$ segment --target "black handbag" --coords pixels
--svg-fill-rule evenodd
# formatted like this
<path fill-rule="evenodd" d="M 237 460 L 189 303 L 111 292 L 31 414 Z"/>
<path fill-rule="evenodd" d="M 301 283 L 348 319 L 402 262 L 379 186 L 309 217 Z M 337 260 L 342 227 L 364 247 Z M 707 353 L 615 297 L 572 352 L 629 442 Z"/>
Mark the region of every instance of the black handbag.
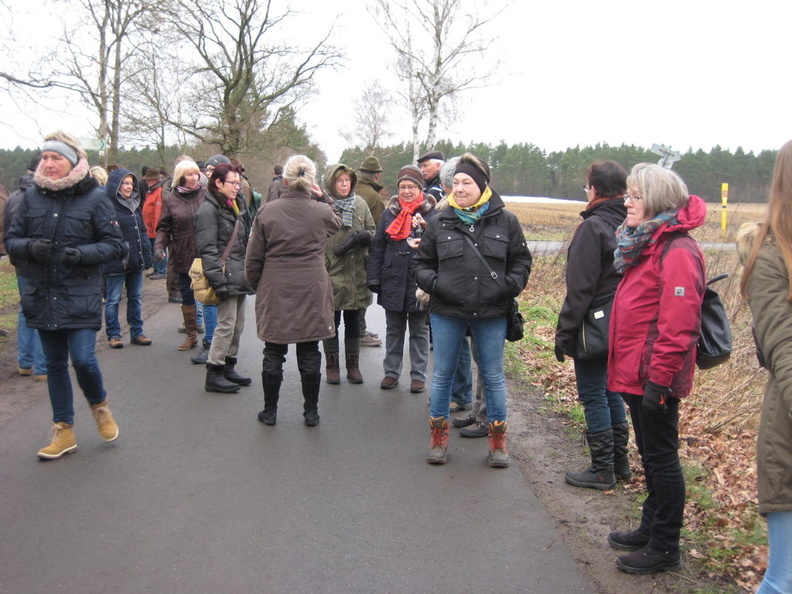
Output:
<path fill-rule="evenodd" d="M 722 274 L 709 280 L 707 286 L 701 308 L 701 334 L 697 346 L 697 352 L 696 365 L 703 370 L 710 369 L 727 361 L 730 357 L 732 350 L 732 337 L 729 320 L 720 296 L 710 285 L 729 276 L 728 274 Z"/>
<path fill-rule="evenodd" d="M 592 305 L 587 312 L 582 322 L 576 338 L 574 360 L 587 360 L 607 357 L 609 342 L 609 326 L 614 295 L 610 295 L 605 298 L 599 300 Z"/>
<path fill-rule="evenodd" d="M 506 339 L 511 342 L 515 342 L 521 340 L 524 336 L 524 319 L 519 309 L 519 304 L 516 299 L 512 299 L 510 305 L 509 313 L 507 317 Z M 500 277 L 489 265 L 477 248 L 471 238 L 467 235 L 462 235 L 466 240 L 474 252 L 489 271 L 490 276 L 506 295 L 505 288 L 500 281 Z"/>

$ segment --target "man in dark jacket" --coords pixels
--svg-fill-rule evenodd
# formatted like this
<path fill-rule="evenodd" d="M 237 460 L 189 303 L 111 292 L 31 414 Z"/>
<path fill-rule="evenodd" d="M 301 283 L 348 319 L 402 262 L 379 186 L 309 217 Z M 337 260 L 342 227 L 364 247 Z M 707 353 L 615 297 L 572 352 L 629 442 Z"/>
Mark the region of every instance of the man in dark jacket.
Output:
<path fill-rule="evenodd" d="M 34 175 L 34 186 L 26 190 L 23 199 L 14 213 L 5 239 L 8 252 L 14 259 L 28 263 L 30 283 L 22 298 L 22 304 L 29 326 L 39 330 L 47 364 L 48 386 L 54 421 L 49 445 L 37 452 L 41 459 L 56 459 L 77 449 L 73 428 L 74 414 L 72 386 L 69 374 L 70 358 L 81 388 L 90 405 L 102 440 L 113 441 L 119 436 L 118 427 L 107 405 L 102 375 L 95 355 L 96 335 L 102 324 L 102 264 L 123 257 L 124 250 L 117 220 L 104 191 L 89 174 L 87 156 L 74 136 L 59 132 L 46 137 L 42 149 L 42 159 Z"/>
<path fill-rule="evenodd" d="M 445 192 L 442 186 L 439 175 L 441 169 L 445 161 L 443 155 L 440 151 L 429 151 L 418 158 L 418 163 L 423 176 L 425 185 L 423 189 L 424 193 L 430 194 L 435 198 L 436 202 L 440 202 L 445 196 Z"/>
<path fill-rule="evenodd" d="M 383 171 L 377 157 L 371 156 L 365 158 L 358 169 L 358 182 L 354 192 L 361 197 L 368 205 L 375 223 L 378 226 L 382 217 L 385 206 L 380 193 L 384 188 L 378 183 Z M 365 317 L 367 308 L 363 308 L 361 312 L 360 325 L 361 336 L 360 341 L 361 346 L 379 347 L 382 343 L 377 334 L 368 331 Z"/>

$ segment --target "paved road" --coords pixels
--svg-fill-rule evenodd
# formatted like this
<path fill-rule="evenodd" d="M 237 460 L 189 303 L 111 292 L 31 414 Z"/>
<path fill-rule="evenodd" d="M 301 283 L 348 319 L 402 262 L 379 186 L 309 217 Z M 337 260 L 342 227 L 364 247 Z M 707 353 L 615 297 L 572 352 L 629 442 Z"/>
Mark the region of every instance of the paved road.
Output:
<path fill-rule="evenodd" d="M 47 442 L 49 406 L 43 399 L 3 426 L 0 435 L 0 587 L 2 594 L 107 592 L 121 593 L 374 592 L 403 593 L 446 592 L 578 592 L 595 590 L 570 555 L 518 466 L 498 471 L 486 466 L 486 440 L 465 440 L 452 435 L 449 465 L 434 468 L 422 460 L 428 441 L 426 395 L 409 395 L 407 375 L 395 391 L 380 391 L 382 348 L 367 348 L 361 355 L 364 385 L 323 386 L 320 402 L 321 424 L 314 429 L 303 426 L 298 375 L 292 359 L 289 363 L 276 427 L 265 427 L 255 417 L 263 402 L 259 374 L 262 343 L 255 338 L 252 299 L 238 369 L 257 378 L 238 395 L 207 394 L 203 389 L 204 371 L 188 363 L 192 353 L 177 353 L 179 310 L 174 304 L 163 308 L 146 321 L 146 331 L 155 345 L 102 351 L 99 356 L 121 434 L 117 442 L 108 445 L 100 441 L 84 399 L 77 398 L 78 452 L 58 461 L 38 462 L 34 452 Z M 384 336 L 384 316 L 376 305 L 369 311 L 369 327 Z"/>

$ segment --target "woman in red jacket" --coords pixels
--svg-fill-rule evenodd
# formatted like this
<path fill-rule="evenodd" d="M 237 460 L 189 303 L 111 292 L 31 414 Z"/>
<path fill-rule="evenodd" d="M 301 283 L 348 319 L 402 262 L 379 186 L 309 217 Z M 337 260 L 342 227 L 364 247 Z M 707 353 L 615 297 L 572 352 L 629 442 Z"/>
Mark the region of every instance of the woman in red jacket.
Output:
<path fill-rule="evenodd" d="M 628 193 L 624 197 L 627 213 L 626 221 L 618 228 L 614 267 L 624 275 L 615 295 L 610 326 L 607 388 L 622 395 L 630 410 L 636 441 L 644 469 L 648 495 L 643 505 L 641 523 L 637 530 L 610 533 L 608 540 L 613 549 L 632 552 L 618 557 L 617 566 L 627 573 L 644 574 L 678 568 L 680 559 L 679 544 L 685 501 L 685 485 L 678 454 L 679 400 L 688 395 L 692 385 L 701 320 L 700 310 L 705 288 L 705 266 L 699 246 L 687 233 L 705 222 L 706 205 L 698 196 L 688 195 L 687 187 L 678 175 L 657 165 L 643 163 L 635 166 L 627 180 Z"/>

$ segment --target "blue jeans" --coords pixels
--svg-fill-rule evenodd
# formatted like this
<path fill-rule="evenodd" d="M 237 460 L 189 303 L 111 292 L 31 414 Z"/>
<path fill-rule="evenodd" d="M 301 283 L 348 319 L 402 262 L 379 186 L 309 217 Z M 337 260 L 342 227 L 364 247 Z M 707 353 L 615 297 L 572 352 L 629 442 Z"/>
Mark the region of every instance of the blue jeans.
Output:
<path fill-rule="evenodd" d="M 792 592 L 792 565 L 789 561 L 792 557 L 792 512 L 774 512 L 767 514 L 769 545 L 769 553 L 768 566 L 762 582 L 756 594 L 783 594 Z"/>
<path fill-rule="evenodd" d="M 90 405 L 103 403 L 106 397 L 101 371 L 95 355 L 96 337 L 97 332 L 93 329 L 53 330 L 39 330 L 47 366 L 47 380 L 50 400 L 53 411 L 53 422 L 64 422 L 70 424 L 74 423 L 73 392 L 68 367 L 70 356 L 78 383 Z"/>
<path fill-rule="evenodd" d="M 625 422 L 627 417 L 623 400 L 620 394 L 607 390 L 607 357 L 588 360 L 574 360 L 577 387 L 579 399 L 583 405 L 587 431 L 591 433 L 598 433 L 609 430 L 613 425 Z"/>
<path fill-rule="evenodd" d="M 18 367 L 24 369 L 28 369 L 32 368 L 35 375 L 46 375 L 47 371 L 45 359 L 38 330 L 27 326 L 26 319 L 20 302 L 17 324 Z M 17 273 L 17 278 L 19 293 L 21 298 L 25 287 L 29 281 L 24 277 Z"/>
<path fill-rule="evenodd" d="M 105 276 L 106 295 L 105 310 L 105 326 L 107 337 L 120 337 L 121 331 L 118 316 L 118 312 L 123 290 L 126 286 L 127 307 L 126 317 L 130 330 L 131 337 L 135 338 L 143 334 L 142 303 L 143 271 L 137 271 L 124 274 Z"/>
<path fill-rule="evenodd" d="M 466 337 L 462 345 L 458 365 L 455 371 L 451 397 L 451 401 L 460 405 L 468 405 L 472 403 L 473 399 L 472 355 L 469 341 Z"/>
<path fill-rule="evenodd" d="M 678 438 L 679 398 L 667 398 L 667 412 L 663 417 L 655 418 L 648 416 L 643 406 L 643 395 L 624 394 L 623 397 L 629 408 L 633 424 L 635 438 L 644 469 L 647 497 L 643 504 L 640 531 L 650 536 L 649 545 L 653 550 L 678 553 L 680 536 L 682 526 L 686 493 L 684 478 L 678 454 L 679 442 Z"/>
<path fill-rule="evenodd" d="M 459 360 L 466 333 L 469 328 L 476 346 L 478 355 L 478 372 L 483 381 L 487 410 L 488 422 L 506 421 L 507 417 L 505 376 L 504 371 L 504 347 L 507 321 L 505 317 L 499 318 L 478 319 L 460 318 L 431 314 L 431 320 L 434 349 L 434 370 L 431 385 L 430 414 L 433 417 L 449 417 L 451 393 L 455 371 L 459 364 Z"/>
<path fill-rule="evenodd" d="M 217 305 L 202 305 L 205 334 L 203 340 L 207 344 L 211 344 L 217 324 Z"/>

